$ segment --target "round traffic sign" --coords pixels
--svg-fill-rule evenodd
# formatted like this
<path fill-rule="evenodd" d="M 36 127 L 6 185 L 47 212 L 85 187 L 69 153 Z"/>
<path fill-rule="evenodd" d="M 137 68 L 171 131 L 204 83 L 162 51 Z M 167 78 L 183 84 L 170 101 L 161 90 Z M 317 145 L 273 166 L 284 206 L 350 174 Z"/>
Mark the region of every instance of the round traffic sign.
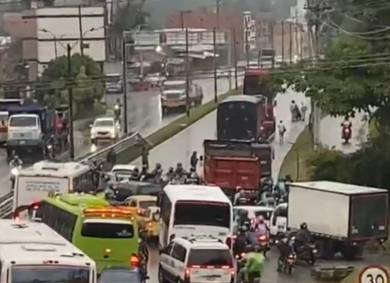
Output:
<path fill-rule="evenodd" d="M 390 283 L 388 271 L 383 267 L 381 266 L 369 266 L 365 268 L 364 268 L 360 274 L 359 279 L 359 283 Z"/>

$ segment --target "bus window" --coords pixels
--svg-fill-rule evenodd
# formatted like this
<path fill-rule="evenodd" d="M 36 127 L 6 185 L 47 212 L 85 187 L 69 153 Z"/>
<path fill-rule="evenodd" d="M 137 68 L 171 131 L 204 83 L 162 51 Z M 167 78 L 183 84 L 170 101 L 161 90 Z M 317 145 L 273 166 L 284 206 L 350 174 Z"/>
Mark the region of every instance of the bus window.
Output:
<path fill-rule="evenodd" d="M 54 266 L 34 265 L 24 265 L 22 266 L 13 266 L 11 273 L 12 279 L 12 283 L 40 282 L 51 282 L 74 283 L 89 283 L 90 268 L 86 267 Z"/>
<path fill-rule="evenodd" d="M 103 238 L 117 239 L 122 238 L 132 238 L 134 235 L 134 229 L 132 224 L 126 223 L 122 223 L 118 222 L 118 223 L 113 222 L 107 223 L 99 221 L 88 220 L 83 223 L 81 234 L 84 237 Z"/>
<path fill-rule="evenodd" d="M 174 225 L 201 225 L 214 226 L 225 227 L 230 228 L 231 223 L 230 222 L 230 208 L 229 204 L 225 203 L 199 202 L 181 201 L 177 201 L 175 208 Z M 196 214 L 192 213 L 197 210 Z"/>

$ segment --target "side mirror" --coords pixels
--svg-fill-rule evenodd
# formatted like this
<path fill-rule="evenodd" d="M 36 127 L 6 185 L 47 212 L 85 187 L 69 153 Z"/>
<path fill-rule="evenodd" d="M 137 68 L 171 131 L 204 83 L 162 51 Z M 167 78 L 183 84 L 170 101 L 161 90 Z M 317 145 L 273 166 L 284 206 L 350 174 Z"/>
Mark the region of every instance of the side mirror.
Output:
<path fill-rule="evenodd" d="M 93 124 L 90 124 L 89 127 L 92 128 L 93 126 Z"/>

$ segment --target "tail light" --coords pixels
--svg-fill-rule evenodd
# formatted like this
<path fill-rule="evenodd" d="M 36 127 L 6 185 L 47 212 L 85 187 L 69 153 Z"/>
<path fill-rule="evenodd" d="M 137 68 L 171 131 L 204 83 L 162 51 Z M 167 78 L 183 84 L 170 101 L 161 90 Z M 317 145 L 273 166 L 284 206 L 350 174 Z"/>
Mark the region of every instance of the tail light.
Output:
<path fill-rule="evenodd" d="M 130 258 L 130 266 L 134 268 L 138 268 L 140 265 L 139 258 L 135 255 L 133 254 Z"/>
<path fill-rule="evenodd" d="M 148 225 L 149 228 L 151 228 L 153 224 L 152 222 L 149 222 Z"/>
<path fill-rule="evenodd" d="M 190 277 L 190 272 L 189 268 L 186 268 L 185 271 L 185 276 L 184 276 L 186 281 L 189 281 Z"/>
<path fill-rule="evenodd" d="M 267 239 L 268 238 L 264 235 L 263 235 L 259 237 L 259 240 L 262 241 L 266 241 Z"/>

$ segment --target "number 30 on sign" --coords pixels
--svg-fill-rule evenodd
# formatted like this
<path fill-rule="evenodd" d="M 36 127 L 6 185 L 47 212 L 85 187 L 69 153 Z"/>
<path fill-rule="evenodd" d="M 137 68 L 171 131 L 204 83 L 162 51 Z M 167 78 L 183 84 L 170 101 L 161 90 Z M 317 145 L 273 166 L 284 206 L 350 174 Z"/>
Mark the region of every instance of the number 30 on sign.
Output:
<path fill-rule="evenodd" d="M 385 268 L 384 268 L 380 266 L 367 266 L 360 274 L 359 279 L 359 283 L 390 283 L 389 276 L 389 275 Z"/>

